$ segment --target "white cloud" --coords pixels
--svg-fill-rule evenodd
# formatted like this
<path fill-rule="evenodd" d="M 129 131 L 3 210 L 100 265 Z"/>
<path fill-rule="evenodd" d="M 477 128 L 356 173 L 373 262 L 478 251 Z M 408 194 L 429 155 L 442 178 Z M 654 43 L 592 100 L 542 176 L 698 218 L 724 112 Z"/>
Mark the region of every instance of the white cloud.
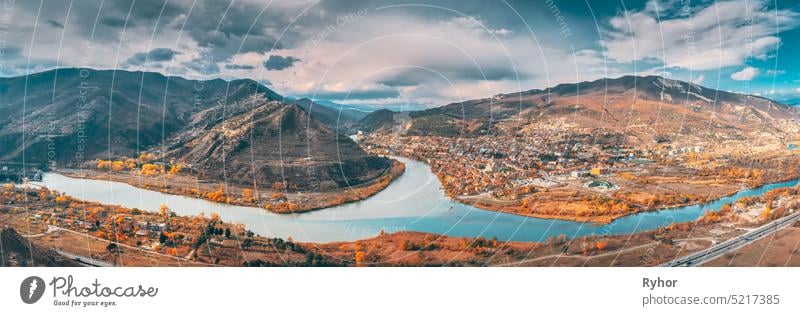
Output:
<path fill-rule="evenodd" d="M 786 73 L 786 71 L 782 70 L 781 70 L 770 69 L 766 71 L 766 74 L 770 76 L 777 76 L 782 75 Z"/>
<path fill-rule="evenodd" d="M 758 73 L 758 69 L 751 67 L 748 66 L 739 71 L 732 74 L 730 75 L 731 79 L 738 81 L 749 81 L 753 79 Z"/>
<path fill-rule="evenodd" d="M 743 65 L 748 58 L 764 59 L 780 45 L 781 40 L 776 31 L 776 24 L 784 31 L 797 27 L 800 22 L 800 15 L 794 11 L 769 9 L 769 0 L 732 0 L 730 1 L 717 1 L 685 9 L 678 6 L 669 5 L 665 6 L 651 1 L 643 11 L 630 11 L 612 18 L 610 22 L 612 29 L 606 32 L 605 41 L 601 43 L 606 49 L 610 59 L 625 63 L 644 60 L 657 60 L 667 66 L 695 70 L 704 70 Z"/>

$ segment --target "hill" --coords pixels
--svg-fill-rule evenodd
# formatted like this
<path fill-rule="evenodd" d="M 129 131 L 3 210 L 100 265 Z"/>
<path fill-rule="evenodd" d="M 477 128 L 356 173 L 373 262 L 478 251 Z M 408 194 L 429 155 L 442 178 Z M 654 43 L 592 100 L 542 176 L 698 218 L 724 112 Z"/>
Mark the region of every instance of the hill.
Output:
<path fill-rule="evenodd" d="M 0 267 L 12 267 L 16 266 L 21 267 L 32 266 L 61 267 L 80 266 L 71 260 L 62 256 L 51 250 L 44 249 L 34 244 L 28 243 L 30 242 L 21 236 L 12 228 L 0 228 L 0 249 L 2 249 L 2 260 L 0 260 Z"/>
<path fill-rule="evenodd" d="M 708 139 L 741 139 L 763 132 L 778 138 L 797 118 L 797 108 L 757 96 L 739 94 L 712 89 L 691 83 L 654 76 L 625 76 L 620 78 L 558 85 L 554 87 L 499 95 L 493 97 L 450 104 L 437 108 L 410 113 L 414 121 L 406 133 L 414 135 L 464 136 L 501 133 L 505 131 L 523 130 L 532 124 L 560 122 L 574 124 L 583 128 L 601 130 L 611 133 L 627 133 L 630 142 L 647 142 L 664 135 L 703 135 Z"/>
<path fill-rule="evenodd" d="M 74 165 L 87 160 L 120 156 L 135 156 L 140 151 L 160 143 L 167 137 L 183 128 L 193 113 L 206 109 L 220 102 L 239 99 L 257 92 L 272 100 L 281 100 L 281 96 L 252 80 L 235 80 L 230 82 L 218 79 L 205 81 L 189 80 L 178 77 L 167 77 L 157 73 L 80 69 L 68 68 L 47 71 L 30 75 L 10 78 L 0 78 L 0 161 L 31 162 L 41 163 L 46 162 L 61 165 Z"/>
<path fill-rule="evenodd" d="M 175 160 L 189 164 L 205 179 L 252 185 L 254 181 L 266 185 L 285 180 L 298 189 L 323 187 L 330 188 L 359 184 L 375 178 L 391 167 L 388 159 L 368 155 L 351 140 L 341 135 L 334 119 L 340 117 L 339 111 L 318 105 L 306 99 L 294 103 L 255 81 L 247 79 L 228 81 L 217 79 L 204 81 L 165 76 L 158 73 L 79 69 L 57 69 L 22 77 L 0 78 L 0 161 L 48 164 L 52 167 L 72 167 L 99 159 L 117 159 L 123 157 L 137 157 L 141 151 L 155 152 L 166 161 Z M 354 122 L 358 119 L 347 110 L 341 115 Z"/>
<path fill-rule="evenodd" d="M 228 114 L 224 120 L 216 116 L 219 108 L 211 108 L 195 115 L 186 130 L 168 140 L 166 157 L 190 164 L 204 178 L 210 178 L 243 185 L 268 187 L 277 182 L 285 182 L 293 190 L 329 189 L 360 184 L 378 177 L 390 167 L 389 159 L 367 155 L 355 142 L 327 125 L 317 120 L 299 105 L 259 99 L 252 99 L 228 106 Z"/>
<path fill-rule="evenodd" d="M 369 114 L 360 120 L 357 125 L 357 128 L 363 131 L 372 132 L 386 129 L 391 128 L 395 121 L 396 112 L 386 109 L 381 109 L 373 112 Z"/>
<path fill-rule="evenodd" d="M 348 131 L 357 122 L 369 114 L 368 112 L 361 111 L 339 104 L 327 101 L 320 102 L 316 102 L 306 98 L 303 98 L 287 102 L 295 104 L 302 108 L 307 112 L 311 114 L 311 117 L 327 125 L 335 130 Z"/>

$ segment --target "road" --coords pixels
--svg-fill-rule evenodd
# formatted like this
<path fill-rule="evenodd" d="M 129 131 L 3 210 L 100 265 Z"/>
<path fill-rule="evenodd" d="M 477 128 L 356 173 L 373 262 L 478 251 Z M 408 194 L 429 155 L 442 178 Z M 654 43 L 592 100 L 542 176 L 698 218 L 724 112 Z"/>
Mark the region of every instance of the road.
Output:
<path fill-rule="evenodd" d="M 716 258 L 726 253 L 740 248 L 748 244 L 756 241 L 777 231 L 778 230 L 789 226 L 800 219 L 800 211 L 783 217 L 766 224 L 735 238 L 726 241 L 713 246 L 709 248 L 678 259 L 663 264 L 660 266 L 671 267 L 680 267 L 697 266 Z"/>
<path fill-rule="evenodd" d="M 57 249 L 52 249 L 61 255 L 73 260 L 84 266 L 97 267 L 112 267 L 115 266 L 111 263 L 91 258 L 79 255 L 61 250 Z"/>
<path fill-rule="evenodd" d="M 528 263 L 549 259 L 556 258 L 574 258 L 584 260 L 594 259 L 607 256 L 616 255 L 640 249 L 654 246 L 658 244 L 658 242 L 652 242 L 650 243 L 644 244 L 603 253 L 595 255 L 588 256 L 580 255 L 558 254 L 549 255 L 518 261 L 499 264 L 492 266 L 498 267 L 515 266 L 519 266 L 523 264 Z"/>

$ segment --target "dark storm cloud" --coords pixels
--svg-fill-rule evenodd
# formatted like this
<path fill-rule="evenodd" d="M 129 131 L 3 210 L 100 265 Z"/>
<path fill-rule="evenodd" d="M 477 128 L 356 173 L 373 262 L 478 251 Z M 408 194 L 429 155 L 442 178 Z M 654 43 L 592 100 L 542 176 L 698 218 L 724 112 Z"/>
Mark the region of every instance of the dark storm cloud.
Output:
<path fill-rule="evenodd" d="M 276 48 L 284 48 L 283 38 L 279 41 L 278 36 L 289 23 L 290 15 L 274 6 L 267 7 L 271 2 L 259 3 L 246 3 L 226 1 L 204 1 L 197 4 L 185 21 L 182 20 L 175 24 L 197 42 L 200 47 L 206 49 L 215 62 L 225 61 L 235 54 L 253 52 L 264 53 Z"/>
<path fill-rule="evenodd" d="M 264 61 L 264 67 L 268 70 L 283 70 L 291 67 L 297 62 L 301 60 L 291 56 L 285 56 L 271 55 L 265 63 Z"/>
<path fill-rule="evenodd" d="M 225 67 L 226 69 L 235 70 L 252 70 L 256 68 L 250 65 L 229 64 L 226 64 Z"/>
<path fill-rule="evenodd" d="M 452 82 L 482 80 L 492 81 L 507 80 L 524 80 L 530 77 L 517 68 L 516 72 L 513 67 L 502 67 L 498 66 L 482 67 L 464 64 L 465 65 L 439 66 L 433 66 L 422 68 L 415 68 L 403 70 L 393 74 L 385 76 L 377 82 L 392 87 L 415 86 L 426 82 L 439 81 L 448 81 Z"/>
<path fill-rule="evenodd" d="M 135 54 L 127 60 L 127 63 L 131 65 L 141 65 L 147 62 L 161 62 L 170 61 L 179 53 L 171 49 L 167 48 L 156 48 L 148 52 L 140 52 Z"/>
<path fill-rule="evenodd" d="M 82 0 L 80 1 L 44 1 L 39 13 L 39 1 L 16 1 L 20 9 L 36 16 L 52 27 L 59 28 L 67 28 L 68 33 L 87 39 L 92 38 L 100 42 L 117 40 L 121 30 L 127 20 L 127 28 L 142 26 L 150 28 L 155 27 L 155 21 L 160 18 L 160 26 L 172 21 L 181 14 L 187 12 L 188 7 L 186 2 L 171 0 L 119 0 L 112 1 L 92 0 Z M 69 21 L 65 22 L 67 10 L 70 12 Z"/>
<path fill-rule="evenodd" d="M 133 20 L 114 17 L 105 17 L 100 20 L 100 24 L 114 28 L 121 28 L 126 26 L 127 24 L 127 27 L 134 27 L 135 25 L 136 24 L 132 21 Z"/>
<path fill-rule="evenodd" d="M 44 22 L 46 23 L 52 27 L 55 28 L 63 29 L 64 27 L 64 25 L 56 21 L 52 20 L 48 20 Z"/>

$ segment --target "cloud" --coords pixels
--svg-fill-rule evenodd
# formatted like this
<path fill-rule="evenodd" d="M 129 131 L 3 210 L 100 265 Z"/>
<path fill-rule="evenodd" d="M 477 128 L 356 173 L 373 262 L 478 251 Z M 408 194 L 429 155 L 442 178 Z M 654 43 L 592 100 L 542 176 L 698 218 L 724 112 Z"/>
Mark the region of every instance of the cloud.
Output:
<path fill-rule="evenodd" d="M 662 63 L 669 68 L 679 68 L 695 70 L 706 70 L 743 65 L 748 58 L 765 59 L 780 46 L 781 40 L 776 31 L 776 24 L 784 31 L 797 27 L 800 23 L 800 15 L 792 10 L 769 8 L 770 0 L 739 0 L 706 2 L 693 7 L 678 7 L 676 2 L 664 4 L 651 0 L 646 7 L 640 11 L 628 11 L 613 17 L 610 21 L 611 28 L 605 32 L 605 41 L 600 43 L 606 50 L 608 57 L 615 61 L 625 63 L 649 60 L 654 60 Z"/>
<path fill-rule="evenodd" d="M 738 81 L 749 81 L 753 79 L 758 73 L 758 69 L 751 67 L 748 66 L 739 71 L 732 74 L 730 75 L 731 79 Z"/>
<path fill-rule="evenodd" d="M 429 83 L 435 81 L 446 81 L 450 82 L 459 81 L 466 81 L 485 80 L 489 81 L 512 80 L 523 80 L 528 79 L 528 75 L 510 66 L 494 65 L 488 65 L 450 64 L 430 65 L 409 68 L 394 72 L 389 75 L 384 76 L 378 82 L 385 85 L 394 87 L 411 86 Z"/>
<path fill-rule="evenodd" d="M 292 67 L 295 63 L 300 61 L 300 59 L 290 56 L 285 56 L 271 55 L 264 63 L 264 67 L 268 70 L 283 70 Z"/>
<path fill-rule="evenodd" d="M 225 67 L 226 69 L 233 70 L 251 70 L 255 69 L 255 67 L 250 65 L 230 64 L 226 64 Z"/>
<path fill-rule="evenodd" d="M 52 20 L 48 20 L 44 22 L 46 23 L 51 26 L 51 27 L 60 29 L 64 29 L 64 25 L 56 21 Z"/>
<path fill-rule="evenodd" d="M 140 52 L 135 54 L 126 61 L 127 64 L 134 65 L 142 65 L 146 63 L 153 62 L 160 62 L 171 61 L 179 53 L 171 49 L 167 48 L 155 48 L 148 52 Z"/>
<path fill-rule="evenodd" d="M 361 89 L 355 89 L 347 91 L 321 91 L 313 93 L 312 96 L 316 99 L 339 100 L 351 100 L 366 99 L 370 100 L 375 99 L 379 99 L 396 98 L 400 96 L 399 92 L 397 90 L 386 88 L 382 89 L 378 88 L 373 90 Z"/>
<path fill-rule="evenodd" d="M 786 71 L 782 70 L 771 69 L 767 69 L 765 73 L 770 76 L 777 76 L 782 75 L 786 73 Z"/>

